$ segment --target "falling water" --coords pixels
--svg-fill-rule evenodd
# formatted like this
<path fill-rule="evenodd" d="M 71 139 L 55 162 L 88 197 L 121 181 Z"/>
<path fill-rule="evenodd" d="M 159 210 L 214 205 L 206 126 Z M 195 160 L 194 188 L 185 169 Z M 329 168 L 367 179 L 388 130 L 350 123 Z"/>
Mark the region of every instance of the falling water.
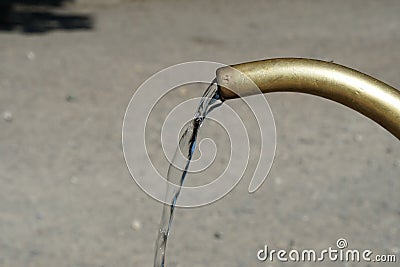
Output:
<path fill-rule="evenodd" d="M 168 171 L 167 178 L 169 182 L 177 181 L 178 187 L 170 185 L 167 186 L 167 192 L 166 196 L 172 196 L 172 199 L 166 199 L 164 203 L 172 203 L 170 204 L 164 204 L 159 231 L 156 242 L 155 248 L 154 267 L 165 267 L 165 257 L 167 241 L 170 231 L 173 219 L 174 211 L 180 192 L 190 165 L 191 160 L 196 147 L 196 140 L 199 129 L 207 115 L 210 111 L 222 104 L 222 100 L 218 92 L 218 87 L 215 80 L 208 86 L 201 99 L 197 110 L 193 119 L 185 127 L 182 135 L 179 140 L 179 146 L 176 151 L 173 161 L 170 165 Z M 174 166 L 175 161 L 182 160 L 178 155 L 184 153 L 184 164 L 178 166 L 185 166 L 183 170 Z"/>

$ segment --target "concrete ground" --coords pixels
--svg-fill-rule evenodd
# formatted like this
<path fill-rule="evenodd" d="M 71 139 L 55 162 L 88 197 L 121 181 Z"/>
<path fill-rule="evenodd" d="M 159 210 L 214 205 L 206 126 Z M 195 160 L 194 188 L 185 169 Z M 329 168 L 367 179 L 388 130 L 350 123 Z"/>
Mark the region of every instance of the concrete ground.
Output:
<path fill-rule="evenodd" d="M 53 12 L 34 17 L 37 28 L 30 27 L 26 13 L 15 15 L 15 20 L 0 32 L 0 192 L 0 267 L 45 266 L 152 266 L 153 249 L 162 206 L 143 192 L 134 182 L 125 166 L 121 146 L 122 119 L 129 100 L 137 87 L 152 74 L 170 65 L 193 60 L 210 60 L 229 64 L 273 57 L 305 57 L 329 60 L 360 70 L 400 89 L 400 1 L 390 1 L 173 1 L 82 0 L 60 7 L 52 7 Z M 218 202 L 201 208 L 178 210 L 168 245 L 167 266 L 316 266 L 309 263 L 258 262 L 256 254 L 266 243 L 270 248 L 323 249 L 333 246 L 338 238 L 346 238 L 350 248 L 370 249 L 385 254 L 395 254 L 400 262 L 400 143 L 384 129 L 355 112 L 338 104 L 312 96 L 285 93 L 269 95 L 268 99 L 275 117 L 278 137 L 276 159 L 266 183 L 254 194 L 247 194 L 248 179 L 244 179 L 234 191 Z M 325 262 L 323 266 L 398 266 L 398 264 Z M 154 145 L 149 148 L 153 152 L 160 149 Z"/>

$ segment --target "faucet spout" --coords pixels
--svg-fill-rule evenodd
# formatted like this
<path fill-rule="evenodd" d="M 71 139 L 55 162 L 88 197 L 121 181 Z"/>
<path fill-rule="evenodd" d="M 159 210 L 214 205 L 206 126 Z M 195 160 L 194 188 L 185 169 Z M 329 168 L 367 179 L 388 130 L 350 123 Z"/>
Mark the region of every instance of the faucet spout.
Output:
<path fill-rule="evenodd" d="M 386 129 L 400 140 L 400 91 L 372 77 L 352 69 L 334 63 L 310 59 L 292 58 L 279 58 L 233 65 L 217 69 L 217 82 L 219 86 L 220 94 L 223 99 L 230 99 L 259 93 L 282 92 L 293 92 L 304 93 L 318 96 L 335 101 L 353 109 L 368 117 Z M 260 90 L 253 90 L 256 86 Z"/>

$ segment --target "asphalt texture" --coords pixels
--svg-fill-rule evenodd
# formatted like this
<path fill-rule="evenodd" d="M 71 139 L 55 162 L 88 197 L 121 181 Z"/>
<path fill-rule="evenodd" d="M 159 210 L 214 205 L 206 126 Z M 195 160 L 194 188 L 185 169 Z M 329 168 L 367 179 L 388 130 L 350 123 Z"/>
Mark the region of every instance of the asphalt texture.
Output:
<path fill-rule="evenodd" d="M 131 178 L 123 158 L 121 139 L 122 120 L 130 98 L 141 83 L 161 69 L 182 62 L 197 60 L 206 60 L 230 64 L 277 57 L 303 57 L 328 60 L 362 71 L 400 89 L 400 1 L 208 1 L 166 1 L 82 0 L 78 1 L 52 1 L 60 4 L 52 7 L 47 0 L 41 5 L 27 6 L 31 1 L 20 1 L 2 17 L 0 34 L 0 267 L 56 266 L 60 267 L 129 266 L 152 266 L 154 246 L 162 205 L 144 193 Z M 276 122 L 277 132 L 277 149 L 274 164 L 264 185 L 254 195 L 247 192 L 249 177 L 245 177 L 231 193 L 216 203 L 195 209 L 178 209 L 167 248 L 167 266 L 231 266 L 398 266 L 400 259 L 400 142 L 377 124 L 348 108 L 317 97 L 291 93 L 267 95 Z M 303 263 L 260 262 L 255 254 L 266 245 L 274 249 L 323 249 L 334 247 L 338 238 L 346 238 L 350 248 L 371 249 L 378 253 L 397 255 L 397 264 L 341 262 Z M 166 172 L 165 158 L 155 157 L 161 171 Z M 156 142 L 150 142 L 149 151 L 155 155 L 159 149 Z M 155 132 L 159 124 L 153 123 L 149 129 Z M 152 170 L 145 170 L 142 175 L 151 175 Z M 149 137 L 158 140 L 154 133 Z"/>

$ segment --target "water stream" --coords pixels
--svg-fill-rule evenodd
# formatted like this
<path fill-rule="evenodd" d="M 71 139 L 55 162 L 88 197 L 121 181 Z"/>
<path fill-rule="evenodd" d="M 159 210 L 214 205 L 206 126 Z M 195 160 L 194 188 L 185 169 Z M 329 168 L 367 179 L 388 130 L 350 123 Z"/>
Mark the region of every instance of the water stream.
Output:
<path fill-rule="evenodd" d="M 162 214 L 159 230 L 155 246 L 154 267 L 165 267 L 166 249 L 167 242 L 173 220 L 174 212 L 179 195 L 186 176 L 188 172 L 191 160 L 196 148 L 196 140 L 199 129 L 207 115 L 210 111 L 222 104 L 222 100 L 219 95 L 215 79 L 208 87 L 201 99 L 198 107 L 193 119 L 187 124 L 183 130 L 183 133 L 179 140 L 179 146 L 176 151 L 173 161 L 168 168 L 167 180 L 178 185 L 178 187 L 168 185 L 166 196 L 172 196 L 172 199 L 166 199 L 164 203 L 172 203 L 170 204 L 164 204 Z M 179 164 L 179 166 L 184 166 L 183 170 L 174 166 L 175 161 L 180 161 L 184 160 L 183 164 Z M 179 157 L 180 153 L 183 153 L 184 158 Z"/>

